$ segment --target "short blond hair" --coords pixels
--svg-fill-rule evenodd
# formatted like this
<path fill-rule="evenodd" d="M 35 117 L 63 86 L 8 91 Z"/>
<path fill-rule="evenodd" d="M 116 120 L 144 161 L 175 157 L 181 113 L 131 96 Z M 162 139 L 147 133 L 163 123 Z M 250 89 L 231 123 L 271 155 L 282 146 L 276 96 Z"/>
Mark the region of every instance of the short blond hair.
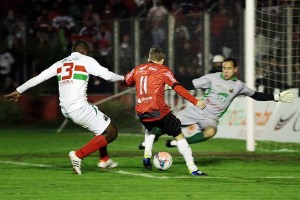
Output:
<path fill-rule="evenodd" d="M 158 47 L 154 47 L 150 49 L 149 52 L 149 59 L 147 60 L 154 62 L 159 62 L 164 59 L 165 59 L 165 55 L 163 51 L 164 50 Z"/>

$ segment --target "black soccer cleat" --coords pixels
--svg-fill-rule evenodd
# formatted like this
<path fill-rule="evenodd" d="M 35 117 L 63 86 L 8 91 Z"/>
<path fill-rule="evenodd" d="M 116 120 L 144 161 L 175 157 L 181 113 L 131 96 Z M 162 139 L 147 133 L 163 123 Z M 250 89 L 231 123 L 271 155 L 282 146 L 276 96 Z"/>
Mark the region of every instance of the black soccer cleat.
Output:
<path fill-rule="evenodd" d="M 199 170 L 197 170 L 190 173 L 192 174 L 190 175 L 195 176 L 207 176 L 207 174 Z"/>
<path fill-rule="evenodd" d="M 144 150 L 145 149 L 144 142 L 145 141 L 141 141 L 138 147 L 139 150 Z"/>
<path fill-rule="evenodd" d="M 144 168 L 148 170 L 152 170 L 152 166 L 150 158 L 143 158 L 143 162 Z"/>
<path fill-rule="evenodd" d="M 171 141 L 173 140 L 167 140 L 165 146 L 171 148 L 176 147 L 176 146 L 171 144 Z"/>

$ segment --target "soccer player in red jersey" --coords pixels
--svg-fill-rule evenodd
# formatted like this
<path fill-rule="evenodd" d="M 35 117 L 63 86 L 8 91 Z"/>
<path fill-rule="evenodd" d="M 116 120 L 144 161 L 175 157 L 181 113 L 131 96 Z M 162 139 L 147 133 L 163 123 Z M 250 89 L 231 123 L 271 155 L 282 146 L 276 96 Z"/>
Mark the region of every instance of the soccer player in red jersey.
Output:
<path fill-rule="evenodd" d="M 172 113 L 169 106 L 166 103 L 164 99 L 165 84 L 169 85 L 174 90 L 181 96 L 189 101 L 201 109 L 205 109 L 205 103 L 202 101 L 197 99 L 193 96 L 183 87 L 179 83 L 174 77 L 174 75 L 168 67 L 163 65 L 165 56 L 161 48 L 155 47 L 157 48 L 151 48 L 149 52 L 148 62 L 135 67 L 131 72 L 126 75 L 123 85 L 128 87 L 132 86 L 136 86 L 136 92 L 137 104 L 135 109 L 140 120 L 146 129 L 145 136 L 145 146 L 143 164 L 146 169 L 151 170 L 152 168 L 151 159 L 153 142 L 156 135 L 151 132 L 158 128 L 162 129 L 164 133 L 171 135 L 176 139 L 179 152 L 184 158 L 190 174 L 197 176 L 202 176 L 207 174 L 199 170 L 195 163 L 192 155 L 192 151 L 182 133 L 180 120 L 175 117 Z"/>

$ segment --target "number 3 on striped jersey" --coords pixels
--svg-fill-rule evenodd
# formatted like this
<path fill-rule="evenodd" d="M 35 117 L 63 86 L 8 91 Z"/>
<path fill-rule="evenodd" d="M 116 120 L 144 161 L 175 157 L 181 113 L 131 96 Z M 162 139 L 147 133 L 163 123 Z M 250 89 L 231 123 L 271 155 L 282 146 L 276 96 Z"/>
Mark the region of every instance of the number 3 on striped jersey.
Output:
<path fill-rule="evenodd" d="M 64 62 L 63 67 L 58 67 L 57 69 L 57 73 L 58 79 L 59 81 L 63 80 L 74 79 L 82 80 L 86 81 L 88 78 L 88 74 L 84 66 L 78 65 L 73 65 L 75 64 L 71 62 L 69 63 L 65 63 Z"/>
<path fill-rule="evenodd" d="M 145 94 L 147 94 L 147 84 L 148 76 L 141 76 L 140 83 L 140 95 Z"/>
<path fill-rule="evenodd" d="M 73 63 L 64 63 L 63 65 L 63 69 L 64 68 L 66 73 L 68 74 L 66 76 L 65 74 L 62 78 L 62 80 L 64 80 L 72 78 L 73 73 L 73 69 L 74 65 Z"/>

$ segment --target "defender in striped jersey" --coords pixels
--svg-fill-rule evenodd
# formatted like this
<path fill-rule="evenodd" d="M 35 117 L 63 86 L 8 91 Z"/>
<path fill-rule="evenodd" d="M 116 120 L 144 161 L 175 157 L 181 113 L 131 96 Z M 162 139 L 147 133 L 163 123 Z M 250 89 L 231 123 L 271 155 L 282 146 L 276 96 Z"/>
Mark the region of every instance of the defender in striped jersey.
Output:
<path fill-rule="evenodd" d="M 208 74 L 199 78 L 193 79 L 189 85 L 184 85 L 188 89 L 206 89 L 202 99 L 206 103 L 206 108 L 202 110 L 197 109 L 194 105 L 188 104 L 183 110 L 179 111 L 176 115 L 181 121 L 183 133 L 185 136 L 189 144 L 202 142 L 214 136 L 217 132 L 218 119 L 223 115 L 236 96 L 241 95 L 248 96 L 258 101 L 277 101 L 291 103 L 294 98 L 294 94 L 289 91 L 284 91 L 277 95 L 261 93 L 262 92 L 257 92 L 251 89 L 243 82 L 237 79 L 235 75 L 237 71 L 237 61 L 233 58 L 226 58 L 222 64 L 222 72 Z M 167 140 L 166 146 L 171 147 L 177 147 L 177 140 Z M 161 134 L 161 130 L 156 130 L 156 140 Z M 144 149 L 144 141 L 139 144 L 139 149 Z"/>
<path fill-rule="evenodd" d="M 85 41 L 78 41 L 73 44 L 71 55 L 55 63 L 35 77 L 29 80 L 19 87 L 13 92 L 5 97 L 16 102 L 21 96 L 21 94 L 30 88 L 35 86 L 47 80 L 52 77 L 56 76 L 58 80 L 60 106 L 62 114 L 67 118 L 87 129 L 92 132 L 96 136 L 84 146 L 76 151 L 71 151 L 69 154 L 75 173 L 81 174 L 81 162 L 83 158 L 98 150 L 100 155 L 100 159 L 98 163 L 98 167 L 105 168 L 112 168 L 117 166 L 117 163 L 111 160 L 107 152 L 107 144 L 110 143 L 116 139 L 118 134 L 117 128 L 112 124 L 110 118 L 101 112 L 98 108 L 87 101 L 87 87 L 90 74 L 104 79 L 111 82 L 124 80 L 124 76 L 121 76 L 110 71 L 106 68 L 102 66 L 93 58 L 89 56 L 90 49 L 88 45 Z"/>

